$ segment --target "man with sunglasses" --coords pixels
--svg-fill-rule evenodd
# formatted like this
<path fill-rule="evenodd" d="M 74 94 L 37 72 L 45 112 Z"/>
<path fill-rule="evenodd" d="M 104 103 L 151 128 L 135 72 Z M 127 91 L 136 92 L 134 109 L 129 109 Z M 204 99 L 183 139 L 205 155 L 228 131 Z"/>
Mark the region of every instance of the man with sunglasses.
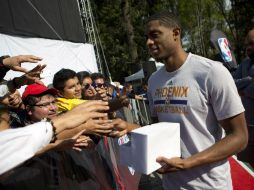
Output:
<path fill-rule="evenodd" d="M 106 101 L 110 101 L 110 111 L 114 111 L 119 109 L 125 106 L 126 108 L 129 104 L 128 98 L 124 95 L 125 96 L 121 96 L 112 100 L 111 101 L 111 97 L 107 94 L 108 86 L 103 75 L 104 74 L 98 73 L 92 73 L 91 76 L 92 82 L 93 80 L 92 85 L 100 96 L 102 100 Z"/>
<path fill-rule="evenodd" d="M 102 100 L 107 101 L 109 100 L 109 97 L 107 95 L 107 86 L 105 82 L 105 76 L 104 78 L 103 74 L 99 73 L 92 73 L 91 75 L 92 83 L 92 87 L 96 90 L 97 94 L 101 97 Z"/>
<path fill-rule="evenodd" d="M 96 88 L 105 89 L 106 87 L 105 83 L 105 79 L 103 75 L 100 73 L 92 73 L 91 76 L 93 82 L 94 82 L 93 86 Z"/>

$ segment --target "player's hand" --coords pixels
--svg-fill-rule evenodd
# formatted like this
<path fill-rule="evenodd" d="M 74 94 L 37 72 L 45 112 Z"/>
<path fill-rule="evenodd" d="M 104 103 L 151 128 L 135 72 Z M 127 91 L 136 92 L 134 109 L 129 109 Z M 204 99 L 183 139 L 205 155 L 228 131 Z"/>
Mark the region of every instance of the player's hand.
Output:
<path fill-rule="evenodd" d="M 159 172 L 157 173 L 164 174 L 170 172 L 178 171 L 180 170 L 187 169 L 186 165 L 185 160 L 179 157 L 174 157 L 169 159 L 164 157 L 159 157 L 155 160 L 160 164 L 161 164 L 162 167 L 156 171 Z"/>

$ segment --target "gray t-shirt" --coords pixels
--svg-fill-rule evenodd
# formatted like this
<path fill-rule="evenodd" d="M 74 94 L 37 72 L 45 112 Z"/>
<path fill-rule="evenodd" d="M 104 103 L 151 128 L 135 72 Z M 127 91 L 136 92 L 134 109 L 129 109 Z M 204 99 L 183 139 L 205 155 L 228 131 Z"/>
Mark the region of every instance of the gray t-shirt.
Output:
<path fill-rule="evenodd" d="M 148 93 L 149 103 L 153 116 L 158 117 L 159 121 L 177 122 L 180 123 L 181 145 L 181 153 L 183 158 L 189 157 L 208 148 L 224 137 L 224 133 L 223 128 L 219 125 L 218 121 L 231 117 L 243 112 L 244 110 L 234 82 L 230 74 L 224 66 L 220 63 L 189 53 L 185 63 L 177 70 L 173 72 L 167 72 L 165 67 L 163 67 L 151 76 L 148 83 Z M 163 176 L 163 184 L 165 189 L 195 189 L 228 190 L 232 189 L 232 185 L 229 164 L 227 160 L 223 160 L 215 163 L 197 167 L 188 170 L 169 173 Z"/>

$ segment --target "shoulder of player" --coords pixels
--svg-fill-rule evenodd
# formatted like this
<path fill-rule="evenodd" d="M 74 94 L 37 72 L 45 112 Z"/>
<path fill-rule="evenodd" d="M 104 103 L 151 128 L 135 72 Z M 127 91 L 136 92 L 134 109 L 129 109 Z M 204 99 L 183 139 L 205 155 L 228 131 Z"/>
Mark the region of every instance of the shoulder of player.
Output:
<path fill-rule="evenodd" d="M 195 63 L 199 64 L 199 66 L 203 66 L 202 65 L 207 68 L 212 68 L 216 67 L 221 68 L 219 67 L 224 67 L 223 64 L 223 63 L 209 59 L 198 55 L 192 54 L 190 61 L 191 61 Z"/>

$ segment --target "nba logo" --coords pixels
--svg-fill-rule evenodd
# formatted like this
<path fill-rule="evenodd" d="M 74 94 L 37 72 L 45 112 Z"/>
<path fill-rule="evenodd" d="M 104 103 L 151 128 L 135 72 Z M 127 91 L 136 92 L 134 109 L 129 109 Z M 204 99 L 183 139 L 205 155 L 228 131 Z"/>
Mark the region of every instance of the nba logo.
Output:
<path fill-rule="evenodd" d="M 232 57 L 231 52 L 229 46 L 228 40 L 225 38 L 219 38 L 218 41 L 219 47 L 221 51 L 222 57 L 225 62 L 230 62 L 232 61 Z"/>

